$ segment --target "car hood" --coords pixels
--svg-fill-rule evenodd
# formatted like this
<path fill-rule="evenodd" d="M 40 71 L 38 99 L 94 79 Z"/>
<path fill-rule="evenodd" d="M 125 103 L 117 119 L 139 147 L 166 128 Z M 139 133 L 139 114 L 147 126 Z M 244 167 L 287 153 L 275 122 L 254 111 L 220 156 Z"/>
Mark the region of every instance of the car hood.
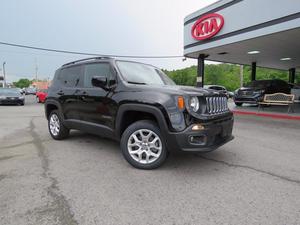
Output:
<path fill-rule="evenodd" d="M 265 90 L 265 89 L 257 87 L 242 87 L 236 90 L 241 91 L 256 91 Z"/>
<path fill-rule="evenodd" d="M 221 94 L 217 91 L 203 88 L 197 87 L 188 86 L 170 85 L 135 85 L 131 84 L 129 85 L 135 88 L 133 89 L 144 91 L 158 92 L 163 93 L 175 95 L 191 95 L 206 96 L 219 95 Z"/>

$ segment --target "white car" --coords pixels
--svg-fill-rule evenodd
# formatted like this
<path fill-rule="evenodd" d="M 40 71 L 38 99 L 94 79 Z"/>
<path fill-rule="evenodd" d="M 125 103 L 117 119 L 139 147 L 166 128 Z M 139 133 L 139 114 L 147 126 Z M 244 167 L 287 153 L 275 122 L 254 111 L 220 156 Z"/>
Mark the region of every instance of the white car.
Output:
<path fill-rule="evenodd" d="M 209 89 L 215 90 L 225 94 L 227 97 L 228 98 L 232 98 L 234 94 L 231 92 L 227 91 L 227 90 L 224 86 L 218 85 L 204 85 L 204 88 Z"/>

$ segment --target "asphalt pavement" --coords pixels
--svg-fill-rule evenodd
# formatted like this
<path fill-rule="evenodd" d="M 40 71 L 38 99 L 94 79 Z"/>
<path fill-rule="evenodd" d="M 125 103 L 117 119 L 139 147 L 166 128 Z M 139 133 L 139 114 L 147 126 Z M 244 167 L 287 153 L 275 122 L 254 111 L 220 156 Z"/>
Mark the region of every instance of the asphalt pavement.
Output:
<path fill-rule="evenodd" d="M 240 224 L 300 225 L 300 121 L 278 120 L 248 116 L 236 116 L 234 128 L 235 139 L 217 150 L 206 154 L 170 155 L 166 163 L 159 169 L 148 171 L 133 169 L 122 157 L 118 143 L 96 136 L 73 131 L 67 140 L 53 141 L 48 133 L 43 105 L 35 103 L 34 96 L 26 96 L 26 106 L 0 106 L 0 225 L 82 224 L 127 225 L 161 224 L 180 225 Z"/>

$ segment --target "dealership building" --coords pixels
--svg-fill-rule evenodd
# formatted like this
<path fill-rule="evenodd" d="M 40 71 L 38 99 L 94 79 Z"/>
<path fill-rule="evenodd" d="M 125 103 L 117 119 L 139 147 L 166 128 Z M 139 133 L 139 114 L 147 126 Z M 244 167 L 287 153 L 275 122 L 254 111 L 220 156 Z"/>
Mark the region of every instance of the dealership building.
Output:
<path fill-rule="evenodd" d="M 205 70 L 204 60 L 245 65 L 251 65 L 252 70 L 251 75 L 252 80 L 256 80 L 256 67 L 262 67 L 271 68 L 289 71 L 289 82 L 294 83 L 297 70 L 300 70 L 300 0 L 221 0 L 209 6 L 199 10 L 187 16 L 184 21 L 184 53 L 185 57 L 198 59 L 198 69 L 197 86 L 203 86 Z"/>

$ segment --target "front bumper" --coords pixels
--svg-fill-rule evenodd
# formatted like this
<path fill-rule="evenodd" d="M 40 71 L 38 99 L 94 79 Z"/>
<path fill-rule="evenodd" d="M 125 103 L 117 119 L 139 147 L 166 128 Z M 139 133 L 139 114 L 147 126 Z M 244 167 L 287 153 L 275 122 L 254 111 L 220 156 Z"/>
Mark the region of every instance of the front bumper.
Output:
<path fill-rule="evenodd" d="M 257 96 L 234 96 L 233 98 L 234 102 L 239 103 L 245 103 L 256 104 L 260 101 L 262 100 L 263 96 L 257 95 L 259 96 L 255 95 Z"/>
<path fill-rule="evenodd" d="M 0 105 L 11 105 L 24 104 L 24 99 L 0 99 Z"/>
<path fill-rule="evenodd" d="M 169 151 L 190 152 L 207 152 L 212 151 L 232 140 L 234 137 L 232 136 L 233 122 L 234 120 L 232 116 L 226 118 L 207 123 L 202 123 L 205 129 L 198 131 L 192 131 L 192 125 L 185 129 L 184 131 L 176 133 L 168 133 L 167 144 Z"/>

